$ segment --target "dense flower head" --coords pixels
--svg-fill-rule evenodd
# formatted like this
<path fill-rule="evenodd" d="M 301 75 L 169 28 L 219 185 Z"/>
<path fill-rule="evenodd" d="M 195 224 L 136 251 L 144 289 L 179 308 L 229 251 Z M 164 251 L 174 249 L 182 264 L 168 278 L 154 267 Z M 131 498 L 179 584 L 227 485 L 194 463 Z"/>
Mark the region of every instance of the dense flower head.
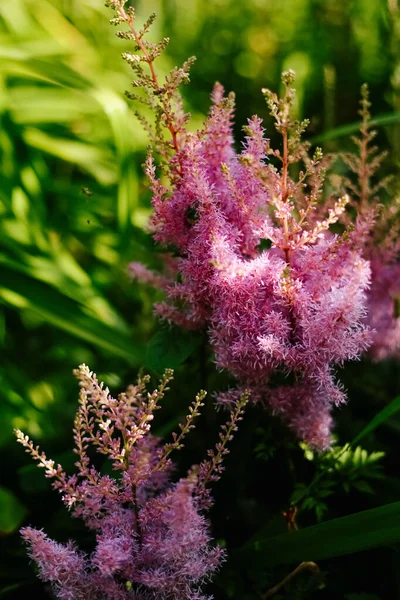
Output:
<path fill-rule="evenodd" d="M 218 367 L 230 371 L 238 380 L 240 385 L 252 389 L 252 397 L 264 401 L 275 413 L 283 416 L 297 435 L 316 447 L 325 448 L 330 444 L 330 404 L 340 405 L 345 399 L 345 394 L 334 378 L 333 368 L 346 360 L 357 358 L 370 344 L 370 332 L 363 322 L 370 275 L 369 263 L 363 258 L 355 236 L 348 232 L 334 236 L 328 229 L 344 212 L 349 197 L 330 198 L 326 214 L 320 217 L 323 171 L 323 160 L 319 151 L 311 158 L 305 159 L 305 149 L 300 140 L 300 134 L 305 125 L 290 121 L 289 110 L 293 94 L 290 81 L 286 80 L 287 90 L 284 102 L 266 92 L 271 106 L 276 108 L 277 127 L 283 136 L 286 155 L 271 149 L 260 120 L 255 117 L 248 122 L 242 151 L 238 155 L 234 150 L 232 132 L 233 97 L 224 98 L 221 86 L 217 84 L 212 97 L 215 103 L 202 130 L 196 134 L 188 134 L 180 151 L 181 176 L 168 190 L 156 177 L 153 159 L 149 159 L 146 170 L 152 185 L 154 213 L 151 222 L 155 239 L 166 247 L 175 248 L 175 261 L 180 280 L 162 281 L 168 299 L 154 308 L 162 318 L 188 328 L 207 327 Z M 270 383 L 271 375 L 278 370 L 295 378 L 295 382 L 274 390 Z M 306 162 L 306 170 L 295 183 L 289 176 L 289 165 L 301 158 Z M 266 160 L 269 155 L 283 163 L 280 171 Z M 131 267 L 138 279 L 142 279 L 139 265 Z"/>
<path fill-rule="evenodd" d="M 285 91 L 283 98 L 266 89 L 262 91 L 282 142 L 280 150 L 271 148 L 260 118 L 253 116 L 244 128 L 245 138 L 240 153 L 235 150 L 232 130 L 234 95 L 225 96 L 223 87 L 217 83 L 212 93 L 212 107 L 201 131 L 189 133 L 186 126 L 189 116 L 183 112 L 177 85 L 188 81 L 189 63 L 175 70 L 160 83 L 154 64 L 164 44 L 152 45 L 144 40 L 147 25 L 138 33 L 134 27 L 134 9 L 125 9 L 125 0 L 109 2 L 115 12 L 115 23 L 128 25 L 128 31 L 119 32 L 120 37 L 132 40 L 139 54 L 126 58 L 135 73 L 134 90 L 140 89 L 146 98 L 144 103 L 153 108 L 156 124 L 143 123 L 162 162 L 160 174 L 151 153 L 145 167 L 153 195 L 153 213 L 150 224 L 155 240 L 170 253 L 169 274 L 153 274 L 137 262 L 129 266 L 133 277 L 164 289 L 167 299 L 154 307 L 161 318 L 186 328 L 207 328 L 217 366 L 235 375 L 239 388 L 250 387 L 253 398 L 265 402 L 274 412 L 282 415 L 300 438 L 323 450 L 330 445 L 329 406 L 343 403 L 345 395 L 333 371 L 346 360 L 358 358 L 373 343 L 371 352 L 380 357 L 394 352 L 399 340 L 398 318 L 395 314 L 397 259 L 389 264 L 385 251 L 376 251 L 372 260 L 370 237 L 376 223 L 376 193 L 386 181 L 372 185 L 370 180 L 383 157 L 368 146 L 374 135 L 369 129 L 368 96 L 363 87 L 361 113 L 362 121 L 359 155 L 342 155 L 360 182 L 345 180 L 337 194 L 324 190 L 325 172 L 333 157 L 323 157 L 320 148 L 310 155 L 310 146 L 301 139 L 309 121 L 292 120 L 294 72 L 288 71 L 281 76 Z M 276 371 L 288 376 L 288 384 L 276 389 L 271 380 Z M 383 297 L 381 287 L 390 278 L 390 284 Z M 307 390 L 312 414 L 306 409 Z M 143 102 L 135 90 L 134 100 Z M 146 63 L 150 73 L 143 71 Z"/>
<path fill-rule="evenodd" d="M 45 471 L 46 477 L 53 479 L 53 487 L 61 493 L 63 501 L 75 517 L 81 518 L 96 537 L 95 548 L 91 554 L 82 553 L 73 543 L 60 544 L 50 539 L 41 531 L 26 526 L 21 532 L 29 548 L 28 553 L 38 565 L 40 577 L 51 584 L 56 597 L 62 600 L 92 600 L 167 599 L 185 600 L 206 598 L 201 591 L 202 584 L 219 568 L 225 557 L 224 549 L 210 544 L 209 525 L 204 513 L 212 501 L 206 484 L 218 479 L 222 471 L 222 460 L 227 451 L 226 447 L 241 417 L 247 398 L 245 394 L 232 412 L 231 419 L 221 431 L 219 442 L 206 460 L 186 477 L 174 483 L 170 480 L 173 466 L 169 457 L 172 451 L 180 449 L 185 436 L 192 428 L 206 393 L 201 392 L 190 407 L 188 415 L 171 443 L 161 445 L 160 440 L 150 434 L 150 423 L 173 373 L 167 370 L 155 392 L 146 393 L 147 376 L 115 399 L 86 366 L 82 365 L 76 372 L 81 387 L 79 408 L 75 420 L 74 432 L 77 472 L 68 476 L 61 466 L 48 459 L 22 432 L 16 431 L 17 439 Z M 110 459 L 116 476 L 104 475 L 92 465 L 88 453 L 90 445 Z"/>

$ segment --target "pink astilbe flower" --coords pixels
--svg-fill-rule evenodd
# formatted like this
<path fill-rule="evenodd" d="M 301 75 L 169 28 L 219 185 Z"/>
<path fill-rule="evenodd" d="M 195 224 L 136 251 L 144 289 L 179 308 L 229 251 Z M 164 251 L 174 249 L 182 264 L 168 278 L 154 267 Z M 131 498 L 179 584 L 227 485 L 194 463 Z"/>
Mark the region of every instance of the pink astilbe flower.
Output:
<path fill-rule="evenodd" d="M 358 149 L 358 153 L 344 153 L 341 157 L 356 177 L 355 182 L 346 177 L 343 185 L 352 193 L 353 205 L 357 211 L 355 229 L 363 256 L 371 262 L 371 285 L 367 295 L 367 314 L 365 321 L 373 331 L 372 343 L 369 354 L 377 360 L 393 357 L 400 358 L 400 320 L 397 307 L 400 296 L 400 242 L 398 222 L 399 206 L 393 203 L 387 207 L 379 206 L 378 195 L 386 186 L 390 177 L 376 179 L 377 171 L 386 156 L 385 152 L 379 153 L 377 147 L 371 144 L 377 133 L 371 129 L 370 101 L 368 87 L 364 84 L 361 89 L 361 97 L 359 114 L 362 118 L 359 136 L 352 138 Z"/>
<path fill-rule="evenodd" d="M 194 588 L 198 588 L 198 583 L 208 579 L 210 574 L 216 571 L 224 557 L 224 552 L 221 547 L 210 548 L 206 522 L 193 500 L 194 483 L 183 480 L 176 485 L 173 493 L 168 492 L 148 502 L 141 514 L 143 529 L 146 533 L 142 551 L 143 564 L 141 568 L 140 579 L 145 586 L 157 593 L 157 597 L 176 598 L 190 598 Z"/>
<path fill-rule="evenodd" d="M 211 455 L 215 457 L 211 469 L 208 461 L 191 471 L 186 479 L 181 479 L 176 483 L 171 482 L 172 463 L 170 457 L 171 451 L 182 449 L 184 436 L 192 429 L 206 393 L 201 391 L 190 407 L 188 415 L 171 442 L 162 446 L 159 439 L 149 433 L 151 421 L 173 372 L 167 370 L 158 388 L 153 393 L 146 393 L 147 376 L 115 399 L 86 366 L 82 365 L 76 372 L 81 387 L 79 408 L 75 419 L 74 432 L 77 472 L 69 476 L 42 452 L 20 430 L 16 431 L 17 439 L 45 471 L 46 477 L 53 479 L 53 487 L 60 492 L 65 505 L 96 534 L 96 545 L 91 555 L 80 552 L 71 541 L 64 546 L 51 540 L 41 531 L 28 527 L 21 531 L 29 549 L 28 553 L 38 566 L 41 579 L 51 584 L 56 597 L 62 600 L 145 600 L 149 599 L 206 600 L 200 588 L 219 568 L 225 557 L 224 549 L 210 544 L 209 524 L 203 512 L 212 501 L 206 484 L 220 478 L 222 460 L 247 401 L 247 395 L 243 395 L 232 414 L 228 427 L 221 432 L 221 440 Z M 115 473 L 115 477 L 101 474 L 92 464 L 87 453 L 89 445 L 110 459 Z"/>
<path fill-rule="evenodd" d="M 366 292 L 370 279 L 370 264 L 363 258 L 357 237 L 346 231 L 340 236 L 331 234 L 329 229 L 344 213 L 350 197 L 328 198 L 325 213 L 321 209 L 325 165 L 320 149 L 311 158 L 300 138 L 308 122 L 292 122 L 290 111 L 294 96 L 292 71 L 283 75 L 286 93 L 283 99 L 264 89 L 266 99 L 283 141 L 283 152 L 271 149 L 260 120 L 254 116 L 245 128 L 246 136 L 241 154 L 234 152 L 232 131 L 233 97 L 225 98 L 220 84 L 216 85 L 212 97 L 214 103 L 203 129 L 195 134 L 186 134 L 177 152 L 179 171 L 171 178 L 169 187 L 157 177 L 153 157 L 149 157 L 146 168 L 153 194 L 154 213 L 150 221 L 155 240 L 164 246 L 174 248 L 179 280 L 161 284 L 168 298 L 155 306 L 156 314 L 169 322 L 188 328 L 207 327 L 217 366 L 232 372 L 241 386 L 251 389 L 252 398 L 264 401 L 274 413 L 282 415 L 297 435 L 319 449 L 330 446 L 330 406 L 344 403 L 346 396 L 334 377 L 334 367 L 350 359 L 357 359 L 370 345 L 370 332 L 365 323 Z M 270 383 L 271 375 L 277 371 L 290 375 L 296 381 L 274 392 Z M 291 165 L 298 162 L 305 164 L 296 182 L 290 176 Z M 151 275 L 133 266 L 139 280 L 150 282 Z M 262 249 L 263 241 L 269 241 L 270 249 Z M 280 169 L 272 165 L 272 161 L 278 162 Z"/>
<path fill-rule="evenodd" d="M 77 550 L 71 542 L 65 545 L 59 544 L 48 538 L 42 531 L 29 527 L 21 529 L 22 536 L 29 546 L 29 555 L 39 566 L 39 572 L 40 578 L 44 581 L 51 581 L 56 596 L 62 600 L 86 600 L 92 592 L 92 587 L 86 576 L 87 566 L 87 560 L 85 556 Z"/>
<path fill-rule="evenodd" d="M 371 348 L 371 356 L 377 360 L 381 360 L 390 357 L 400 358 L 400 321 L 398 307 L 400 296 L 400 264 L 385 262 L 385 254 L 379 253 L 378 256 L 371 258 L 372 285 L 367 298 L 368 302 L 368 324 L 374 330 L 373 339 L 373 344 Z"/>
<path fill-rule="evenodd" d="M 215 279 L 214 313 L 211 323 L 211 340 L 214 346 L 217 365 L 230 371 L 248 388 L 256 389 L 276 414 L 281 414 L 300 437 L 317 447 L 325 447 L 329 436 L 327 413 L 331 404 L 340 405 L 346 397 L 333 378 L 332 366 L 350 358 L 357 358 L 360 352 L 368 347 L 369 333 L 360 322 L 365 313 L 363 306 L 364 290 L 368 284 L 369 272 L 368 265 L 345 244 L 335 249 L 338 241 L 333 238 L 321 242 L 315 247 L 293 253 L 290 276 L 284 258 L 265 253 L 252 260 L 245 260 L 232 256 L 224 269 L 222 261 Z M 293 386 L 287 385 L 277 390 L 268 388 L 268 376 L 278 369 L 294 374 L 300 382 Z M 325 425 L 317 425 L 320 417 Z M 307 389 L 310 401 L 307 408 Z M 321 428 L 325 433 L 325 438 L 321 434 Z"/>

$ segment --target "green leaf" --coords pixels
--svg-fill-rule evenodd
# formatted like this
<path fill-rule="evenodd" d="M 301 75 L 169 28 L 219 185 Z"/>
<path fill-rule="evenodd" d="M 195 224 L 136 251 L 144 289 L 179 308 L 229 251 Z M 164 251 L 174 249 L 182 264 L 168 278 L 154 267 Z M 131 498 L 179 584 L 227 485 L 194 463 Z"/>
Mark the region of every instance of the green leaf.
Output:
<path fill-rule="evenodd" d="M 162 328 L 154 335 L 148 344 L 145 359 L 145 364 L 148 368 L 157 372 L 163 371 L 166 368 L 176 368 L 188 358 L 201 343 L 202 339 L 202 335 L 197 332 L 186 331 L 176 328 Z"/>
<path fill-rule="evenodd" d="M 0 346 L 3 346 L 5 341 L 6 331 L 6 326 L 4 310 L 3 311 L 0 307 Z"/>
<path fill-rule="evenodd" d="M 91 114 L 95 112 L 97 108 L 92 99 L 86 94 L 79 90 L 51 87 L 41 87 L 30 85 L 21 85 L 11 89 L 9 103 L 12 116 L 14 121 L 19 124 L 58 123 L 73 121 Z M 35 98 L 35 103 L 31 103 L 33 95 Z"/>
<path fill-rule="evenodd" d="M 43 471 L 38 469 L 37 464 L 30 464 L 19 468 L 17 472 L 19 485 L 23 491 L 30 494 L 34 494 L 40 492 L 49 491 L 50 486 L 48 480 L 43 475 Z"/>
<path fill-rule="evenodd" d="M 352 484 L 351 485 L 359 491 L 365 493 L 372 494 L 376 493 L 372 487 L 367 481 L 363 480 L 359 480 L 352 482 Z"/>
<path fill-rule="evenodd" d="M 400 396 L 392 401 L 385 407 L 376 415 L 372 419 L 367 425 L 352 441 L 350 446 L 353 446 L 359 442 L 363 438 L 378 427 L 395 414 L 400 411 Z"/>
<path fill-rule="evenodd" d="M 74 163 L 89 173 L 100 182 L 105 185 L 113 184 L 116 179 L 116 171 L 112 154 L 105 149 L 94 146 L 88 143 L 69 139 L 52 137 L 43 132 L 38 129 L 32 128 L 27 128 L 24 132 L 24 139 L 28 145 L 59 158 L 66 162 Z"/>
<path fill-rule="evenodd" d="M 129 108 L 126 102 L 118 95 L 107 89 L 98 89 L 93 92 L 94 97 L 101 105 L 109 120 L 112 132 L 117 155 L 115 158 L 116 167 L 119 169 L 118 178 L 117 211 L 118 222 L 121 233 L 126 233 L 132 219 L 138 211 L 137 201 L 138 193 L 138 179 L 134 160 L 132 138 L 137 136 L 137 129 L 130 128 L 129 112 Z"/>
<path fill-rule="evenodd" d="M 238 551 L 244 559 L 251 560 L 252 568 L 257 562 L 260 568 L 283 564 L 298 563 L 305 561 L 316 561 L 353 553 L 375 547 L 390 545 L 400 542 L 400 501 L 377 508 L 357 513 L 300 530 L 273 537 L 266 537 L 262 530 Z"/>
<path fill-rule="evenodd" d="M 319 135 L 313 137 L 309 140 L 311 144 L 318 144 L 322 142 L 328 141 L 343 137 L 346 137 L 360 131 L 360 122 L 354 122 L 356 123 L 347 124 L 330 130 Z M 391 113 L 383 114 L 371 119 L 370 123 L 371 127 L 392 125 L 400 122 L 400 112 L 395 112 Z"/>
<path fill-rule="evenodd" d="M 5 245 L 6 254 L 0 253 L 0 264 L 17 271 L 23 273 L 32 278 L 49 284 L 60 291 L 64 295 L 69 297 L 87 308 L 103 323 L 120 330 L 125 336 L 129 331 L 129 327 L 111 305 L 99 293 L 86 273 L 82 270 L 71 254 L 62 247 L 54 248 L 52 257 L 32 255 L 19 249 L 16 260 L 7 256 L 7 246 L 2 238 L 0 246 Z"/>
<path fill-rule="evenodd" d="M 316 505 L 315 509 L 315 513 L 317 521 L 320 522 L 323 518 L 328 509 L 327 505 L 324 503 L 320 502 L 320 503 Z"/>
<path fill-rule="evenodd" d="M 29 309 L 45 321 L 77 337 L 93 344 L 127 360 L 132 364 L 140 364 L 142 356 L 141 349 L 127 336 L 120 331 L 104 324 L 91 314 L 85 311 L 83 306 L 50 286 L 42 282 L 10 268 L 4 264 L 0 264 L 0 301 L 20 310 Z"/>
<path fill-rule="evenodd" d="M 15 591 L 27 584 L 24 583 L 16 583 L 3 588 L 3 589 L 0 590 L 0 598 L 6 598 L 9 594 L 10 593 Z"/>
<path fill-rule="evenodd" d="M 299 483 L 301 484 L 297 484 L 291 496 L 291 504 L 299 504 L 309 493 L 309 486 L 308 486 L 303 483 Z"/>
<path fill-rule="evenodd" d="M 1 486 L 0 489 L 0 532 L 3 534 L 10 534 L 18 528 L 28 512 L 26 508 L 12 492 L 6 488 Z"/>

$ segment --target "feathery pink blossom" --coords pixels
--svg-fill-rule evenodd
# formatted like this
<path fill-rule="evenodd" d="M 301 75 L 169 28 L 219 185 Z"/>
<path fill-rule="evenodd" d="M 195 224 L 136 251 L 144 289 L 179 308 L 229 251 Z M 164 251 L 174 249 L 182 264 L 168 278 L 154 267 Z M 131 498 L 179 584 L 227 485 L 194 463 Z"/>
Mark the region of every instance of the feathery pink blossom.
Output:
<path fill-rule="evenodd" d="M 220 441 L 204 463 L 198 467 L 198 475 L 193 468 L 188 476 L 175 483 L 171 481 L 172 463 L 169 457 L 172 451 L 180 449 L 185 435 L 191 431 L 206 393 L 201 391 L 189 409 L 188 415 L 171 442 L 162 446 L 159 439 L 149 433 L 153 416 L 172 376 L 172 371 L 167 370 L 158 388 L 152 393 L 146 393 L 147 376 L 116 399 L 86 366 L 82 365 L 76 372 L 81 387 L 79 408 L 74 423 L 75 451 L 78 457 L 76 474 L 68 476 L 60 465 L 56 465 L 20 431 L 16 431 L 17 439 L 45 471 L 45 475 L 53 480 L 53 487 L 60 492 L 65 505 L 96 534 L 95 548 L 90 555 L 79 551 L 72 542 L 60 544 L 50 539 L 41 531 L 28 527 L 22 529 L 23 538 L 28 545 L 28 553 L 38 565 L 41 579 L 51 584 L 56 597 L 62 600 L 165 600 L 173 598 L 177 600 L 206 599 L 200 588 L 217 571 L 225 558 L 225 550 L 211 544 L 208 521 L 204 513 L 212 501 L 206 485 L 220 477 L 223 456 L 227 453 L 226 447 L 241 417 L 248 396 L 243 396 L 232 413 L 230 421 L 220 435 Z M 90 445 L 111 461 L 116 476 L 103 475 L 92 465 L 87 452 Z"/>
<path fill-rule="evenodd" d="M 218 83 L 212 95 L 214 103 L 203 129 L 196 134 L 188 134 L 179 152 L 180 178 L 174 179 L 169 190 L 157 178 L 153 159 L 148 159 L 146 171 L 151 183 L 154 212 L 150 222 L 155 240 L 164 246 L 177 248 L 176 265 L 181 279 L 162 286 L 168 298 L 154 308 L 161 318 L 187 328 L 207 327 L 217 366 L 230 372 L 236 377 L 240 386 L 251 389 L 253 399 L 258 398 L 283 417 L 298 436 L 321 450 L 330 445 L 330 406 L 345 402 L 345 393 L 335 380 L 334 367 L 350 359 L 357 359 L 370 345 L 370 330 L 364 325 L 366 296 L 370 281 L 370 269 L 352 234 L 332 235 L 328 229 L 344 212 L 348 197 L 337 200 L 319 221 L 316 217 L 317 202 L 321 198 L 323 177 L 320 153 L 306 160 L 300 138 L 303 125 L 290 120 L 289 111 L 292 100 L 291 74 L 286 74 L 286 96 L 281 102 L 271 92 L 266 94 L 284 141 L 284 154 L 271 150 L 260 119 L 253 117 L 245 128 L 246 136 L 241 154 L 234 151 L 232 131 L 233 97 L 224 98 L 222 87 Z M 270 386 L 271 375 L 277 370 L 295 377 L 295 383 L 274 390 Z M 306 161 L 306 169 L 297 183 L 289 177 L 289 165 L 301 159 Z M 283 164 L 281 172 L 266 160 L 271 155 Z M 270 249 L 262 249 L 262 240 L 269 240 Z"/>

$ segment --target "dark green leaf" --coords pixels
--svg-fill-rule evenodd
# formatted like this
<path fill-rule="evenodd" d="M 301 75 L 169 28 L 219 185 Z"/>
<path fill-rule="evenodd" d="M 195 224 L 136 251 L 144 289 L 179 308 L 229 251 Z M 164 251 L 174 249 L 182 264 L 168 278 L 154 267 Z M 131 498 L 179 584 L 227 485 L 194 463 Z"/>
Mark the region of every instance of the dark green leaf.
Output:
<path fill-rule="evenodd" d="M 17 583 L 8 586 L 0 590 L 0 598 L 5 598 L 11 593 L 19 589 L 25 585 L 24 583 Z"/>
<path fill-rule="evenodd" d="M 298 504 L 301 500 L 302 502 L 303 498 L 309 494 L 309 488 L 307 485 L 303 484 L 298 484 L 295 489 L 291 496 L 291 504 Z"/>
<path fill-rule="evenodd" d="M 28 493 L 32 494 L 45 491 L 49 491 L 50 489 L 49 481 L 43 475 L 43 470 L 39 469 L 36 464 L 28 464 L 18 469 L 17 476 L 18 474 L 18 479 L 21 489 Z"/>
<path fill-rule="evenodd" d="M 141 350 L 131 339 L 117 330 L 105 325 L 95 317 L 85 312 L 82 305 L 63 295 L 59 291 L 44 283 L 17 271 L 13 271 L 4 265 L 0 265 L 0 300 L 17 309 L 29 309 L 49 323 L 77 337 L 124 358 L 133 364 L 139 364 L 141 360 Z"/>
<path fill-rule="evenodd" d="M 4 534 L 10 534 L 18 528 L 28 512 L 24 505 L 19 500 L 11 491 L 4 487 L 0 487 L 0 532 Z"/>
<path fill-rule="evenodd" d="M 274 537 L 266 537 L 262 531 L 253 538 L 239 551 L 243 557 L 248 556 L 247 560 L 251 560 L 252 566 L 257 563 L 262 567 L 282 564 L 299 563 L 303 561 L 316 561 L 338 556 L 349 554 L 375 547 L 394 544 L 400 542 L 400 501 L 377 508 L 357 513 L 341 518 L 328 521 L 318 525 Z"/>
<path fill-rule="evenodd" d="M 374 494 L 375 492 L 371 485 L 366 481 L 364 480 L 359 480 L 358 481 L 354 481 L 351 485 L 359 491 L 360 491 L 364 493 Z"/>
<path fill-rule="evenodd" d="M 150 369 L 158 372 L 162 371 L 166 368 L 176 368 L 188 358 L 201 343 L 203 337 L 197 332 L 193 332 L 181 330 L 177 328 L 162 328 L 151 339 L 147 347 L 145 362 L 146 366 Z"/>
<path fill-rule="evenodd" d="M 352 447 L 359 442 L 363 438 L 368 434 L 374 430 L 395 414 L 400 411 L 400 396 L 392 401 L 385 407 L 376 415 L 372 419 L 367 425 L 353 440 L 351 443 Z"/>
<path fill-rule="evenodd" d="M 6 334 L 6 326 L 4 310 L 0 308 L 0 345 L 1 347 L 4 343 Z"/>

